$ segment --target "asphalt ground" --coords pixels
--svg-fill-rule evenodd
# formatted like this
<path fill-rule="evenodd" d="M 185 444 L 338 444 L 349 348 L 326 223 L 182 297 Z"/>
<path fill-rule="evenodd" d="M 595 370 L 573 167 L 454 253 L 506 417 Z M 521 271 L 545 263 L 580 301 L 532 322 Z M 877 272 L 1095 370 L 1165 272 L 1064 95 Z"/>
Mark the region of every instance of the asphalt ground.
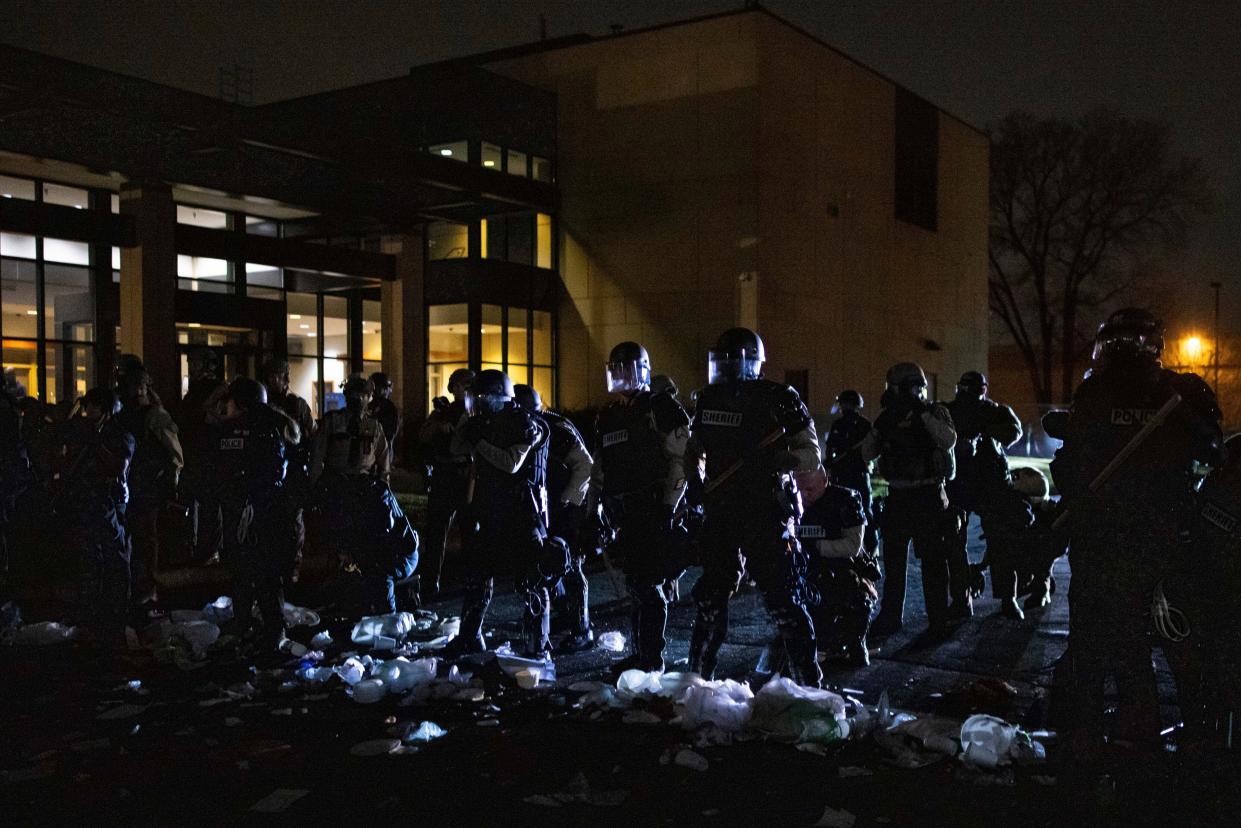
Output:
<path fill-rule="evenodd" d="M 844 743 L 821 755 L 762 740 L 705 746 L 675 724 L 625 724 L 620 714 L 575 709 L 570 683 L 606 677 L 620 655 L 598 650 L 557 659 L 557 683 L 519 691 L 493 671 L 483 670 L 485 701 L 436 700 L 405 708 L 394 695 L 372 706 L 354 703 L 337 680 L 313 686 L 289 681 L 279 666 L 218 655 L 191 672 L 155 662 L 145 652 L 105 658 L 83 644 L 0 649 L 0 823 L 17 825 L 78 823 L 153 825 L 273 821 L 309 824 L 556 825 L 714 825 L 1235 824 L 1241 803 L 1241 760 L 1215 743 L 1184 745 L 1153 762 L 1117 761 L 1110 781 L 1083 773 L 1064 745 L 1051 738 L 1047 763 L 1026 767 L 976 772 L 949 758 L 914 771 L 891 766 L 887 752 L 869 740 Z M 961 719 L 972 712 L 989 712 L 1033 730 L 1056 727 L 1050 702 L 1053 668 L 1067 645 L 1067 563 L 1060 561 L 1053 604 L 1019 622 L 1000 617 L 997 603 L 985 597 L 948 642 L 920 649 L 913 640 L 925 625 L 916 561 L 911 566 L 907 631 L 880 644 L 868 669 L 824 664 L 828 682 L 873 705 L 886 689 L 893 707 Z M 744 679 L 774 631 L 757 594 L 747 591 L 735 598 L 721 674 Z M 627 630 L 628 607 L 619 581 L 602 568 L 591 576 L 591 602 L 597 631 Z M 362 742 L 388 737 L 395 728 L 430 719 L 449 731 L 446 737 L 399 754 L 362 757 L 351 752 Z M 669 670 L 684 657 L 694 608 L 687 598 L 697 571 L 690 570 L 669 618 Z M 521 604 L 504 590 L 492 605 L 493 644 L 516 632 Z M 164 594 L 168 604 L 198 609 L 217 589 L 202 582 Z M 258 690 L 254 698 L 203 706 L 227 687 L 248 681 Z M 1160 664 L 1165 724 L 1178 721 L 1170 678 Z M 310 583 L 292 591 L 294 602 L 318 607 L 326 592 Z M 688 747 L 708 761 L 704 771 L 669 760 Z M 459 597 L 451 594 L 426 606 L 442 614 L 459 614 Z M 324 613 L 340 639 L 350 621 Z M 654 702 L 652 711 L 666 720 L 674 712 Z"/>

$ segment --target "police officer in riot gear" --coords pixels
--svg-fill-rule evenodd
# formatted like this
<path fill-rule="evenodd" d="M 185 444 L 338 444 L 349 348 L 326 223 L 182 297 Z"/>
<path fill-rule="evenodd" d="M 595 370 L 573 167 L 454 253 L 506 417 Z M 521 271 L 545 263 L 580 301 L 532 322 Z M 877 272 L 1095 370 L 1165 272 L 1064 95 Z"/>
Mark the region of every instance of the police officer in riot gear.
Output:
<path fill-rule="evenodd" d="M 557 413 L 544 409 L 539 392 L 529 385 L 519 384 L 514 386 L 515 400 L 521 408 L 538 416 L 549 429 L 549 441 L 547 473 L 548 513 L 548 531 L 551 536 L 562 538 L 570 553 L 570 569 L 555 589 L 563 595 L 564 606 L 571 618 L 570 633 L 559 646 L 560 652 L 581 652 L 594 645 L 594 634 L 590 623 L 588 603 L 589 585 L 584 569 L 587 549 L 578 542 L 586 514 L 593 461 L 578 430 L 568 419 Z"/>
<path fill-rule="evenodd" d="M 453 438 L 453 452 L 472 455 L 473 461 L 466 500 L 466 517 L 474 526 L 466 541 L 466 586 L 460 633 L 449 645 L 450 655 L 484 651 L 483 624 L 494 590 L 495 575 L 513 570 L 518 591 L 525 601 L 521 650 L 537 658 L 550 650 L 550 603 L 548 587 L 564 576 L 568 566 L 567 551 L 561 542 L 548 540 L 545 509 L 549 427 L 540 417 L 514 403 L 514 387 L 508 376 L 499 370 L 483 370 L 473 379 L 474 413 L 460 424 Z"/>
<path fill-rule="evenodd" d="M 4 385 L 0 387 L 0 584 L 6 578 L 9 567 L 9 538 L 18 499 L 34 481 L 28 450 L 22 435 L 22 417 L 16 397 L 12 393 L 8 381 L 10 372 L 6 372 Z"/>
<path fill-rule="evenodd" d="M 1052 464 L 1053 477 L 1067 505 L 1072 575 L 1070 591 L 1070 640 L 1075 755 L 1088 758 L 1103 745 L 1103 684 L 1110 673 L 1121 696 L 1113 744 L 1152 751 L 1159 750 L 1159 710 L 1149 637 L 1152 595 L 1182 551 L 1182 539 L 1194 516 L 1194 462 L 1216 465 L 1222 456 L 1221 417 L 1213 391 L 1196 375 L 1162 368 L 1163 327 L 1149 311 L 1129 308 L 1113 313 L 1097 332 L 1090 374 L 1076 390 L 1060 448 Z M 1105 480 L 1095 483 L 1101 472 L 1140 434 L 1144 442 Z M 1152 430 L 1142 431 L 1161 412 L 1167 416 Z"/>
<path fill-rule="evenodd" d="M 452 437 L 456 428 L 471 412 L 471 386 L 474 376 L 473 371 L 462 367 L 450 375 L 447 386 L 453 400 L 438 396 L 433 401 L 433 410 L 419 430 L 419 452 L 427 468 L 427 546 L 434 569 L 428 577 L 433 591 L 440 592 L 448 535 L 456 517 L 465 509 L 471 459 L 468 454 L 454 452 Z M 460 523 L 463 548 L 472 525 L 464 518 Z"/>
<path fill-rule="evenodd" d="M 870 463 L 862 459 L 858 448 L 872 428 L 871 422 L 862 413 L 864 402 L 860 392 L 847 388 L 837 396 L 832 413 L 840 415 L 832 424 L 824 443 L 825 466 L 829 468 L 833 484 L 854 490 L 859 494 L 868 526 L 865 542 L 867 550 L 873 553 L 877 540 L 871 509 L 872 501 Z"/>
<path fill-rule="evenodd" d="M 946 404 L 957 434 L 957 440 L 954 446 L 955 476 L 945 485 L 950 504 L 963 513 L 960 532 L 950 550 L 949 567 L 952 602 L 951 615 L 966 616 L 972 613 L 968 592 L 970 566 L 967 551 L 968 520 L 971 513 L 980 515 L 986 536 L 987 511 L 993 498 L 1004 499 L 1010 480 L 1005 450 L 1015 444 L 1023 434 L 1022 423 L 1011 407 L 991 400 L 987 395 L 988 383 L 986 376 L 976 371 L 967 371 L 959 379 L 954 400 Z M 997 587 L 993 569 L 993 596 L 1002 599 L 1002 613 L 1018 619 L 1024 617 L 1005 577 Z M 1005 510 L 1004 504 L 995 504 L 998 510 Z"/>
<path fill-rule="evenodd" d="M 224 520 L 224 558 L 234 577 L 234 632 L 243 637 L 254 627 L 253 610 L 256 604 L 261 618 L 258 645 L 261 650 L 274 651 L 284 637 L 283 602 L 283 579 L 291 546 L 288 542 L 287 512 L 279 503 L 286 470 L 286 443 L 283 417 L 268 406 L 266 387 L 256 380 L 240 377 L 229 384 L 224 415 L 219 427 L 214 460 Z"/>
<path fill-rule="evenodd" d="M 619 666 L 662 671 L 668 603 L 684 566 L 681 534 L 673 519 L 686 488 L 684 461 L 689 434 L 689 417 L 671 394 L 651 392 L 651 362 L 645 347 L 628 340 L 612 348 L 605 369 L 607 389 L 613 398 L 596 418 L 592 493 L 600 499 L 610 525 L 616 529 L 615 548 L 623 554 L 628 591 L 633 601 L 633 628 L 634 654 Z"/>
<path fill-rule="evenodd" d="M 820 466 L 819 444 L 809 412 L 794 388 L 761 378 L 766 349 L 756 333 L 742 327 L 723 332 L 709 356 L 708 385 L 699 392 L 692 431 L 706 458 L 705 520 L 700 545 L 704 573 L 693 590 L 697 609 L 689 650 L 689 670 L 712 677 L 727 628 L 728 603 L 746 573 L 755 581 L 778 628 L 790 678 L 803 685 L 818 686 L 823 678 L 818 667 L 814 626 L 808 609 L 805 580 L 806 559 L 795 535 L 795 524 L 800 514 L 800 501 L 793 473 L 814 473 Z"/>
<path fill-rule="evenodd" d="M 899 363 L 887 371 L 884 407 L 861 447 L 862 459 L 878 459 L 879 471 L 889 484 L 882 525 L 884 580 L 881 609 L 872 627 L 877 634 L 888 635 L 902 629 L 908 550 L 911 540 L 921 562 L 922 580 L 929 625 L 926 640 L 940 639 L 947 633 L 949 578 L 947 559 L 949 544 L 957 536 L 959 521 L 954 522 L 945 491 L 945 482 L 953 477 L 955 433 L 951 417 L 944 405 L 928 401 L 926 375 L 916 363 Z"/>

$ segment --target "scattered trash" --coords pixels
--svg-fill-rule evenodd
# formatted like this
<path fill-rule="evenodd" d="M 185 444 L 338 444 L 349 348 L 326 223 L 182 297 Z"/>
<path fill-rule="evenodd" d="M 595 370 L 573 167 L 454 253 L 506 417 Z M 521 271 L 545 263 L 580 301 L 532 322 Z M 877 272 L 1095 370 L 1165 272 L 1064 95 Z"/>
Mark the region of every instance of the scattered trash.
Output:
<path fill-rule="evenodd" d="M 516 682 L 521 689 L 533 689 L 538 685 L 542 672 L 540 668 L 525 668 L 518 671 L 515 675 Z"/>
<path fill-rule="evenodd" d="M 871 776 L 875 773 L 867 768 L 859 766 L 839 766 L 837 772 L 838 778 L 854 778 Z"/>
<path fill-rule="evenodd" d="M 416 620 L 414 614 L 407 612 L 398 612 L 379 616 L 367 616 L 360 619 L 354 626 L 351 633 L 352 643 L 378 650 L 393 650 L 414 628 Z"/>
<path fill-rule="evenodd" d="M 676 765 L 704 773 L 709 767 L 709 762 L 706 758 L 692 750 L 686 748 L 677 752 L 673 760 Z"/>
<path fill-rule="evenodd" d="M 314 611 L 307 608 L 298 607 L 285 601 L 282 606 L 282 614 L 287 627 L 306 626 L 315 627 L 321 623 L 320 616 Z"/>
<path fill-rule="evenodd" d="M 76 627 L 53 622 L 38 622 L 20 626 L 11 637 L 11 643 L 21 646 L 47 646 L 61 643 L 71 640 L 77 636 L 78 632 Z"/>
<path fill-rule="evenodd" d="M 843 698 L 830 691 L 799 686 L 791 680 L 777 675 L 763 686 L 754 698 L 750 727 L 775 740 L 791 742 L 818 742 L 827 744 L 847 738 L 846 707 Z"/>
<path fill-rule="evenodd" d="M 447 735 L 448 731 L 432 721 L 422 721 L 415 729 L 411 723 L 407 727 L 407 731 L 402 737 L 402 742 L 422 742 L 427 743 Z"/>
<path fill-rule="evenodd" d="M 470 702 L 480 702 L 484 700 L 485 696 L 485 690 L 481 687 L 467 687 L 459 690 L 451 696 L 454 700 Z"/>
<path fill-rule="evenodd" d="M 367 665 L 357 658 L 351 656 L 340 665 L 335 668 L 335 672 L 348 685 L 355 685 L 365 677 L 367 672 Z"/>
<path fill-rule="evenodd" d="M 215 601 L 208 604 L 203 608 L 202 613 L 205 620 L 220 626 L 233 619 L 234 615 L 233 604 L 232 599 L 228 596 L 220 596 Z"/>
<path fill-rule="evenodd" d="M 637 669 L 630 669 L 621 673 L 617 680 L 616 686 L 618 690 L 636 694 L 645 692 L 658 693 L 663 689 L 660 680 L 661 672 L 649 672 Z"/>
<path fill-rule="evenodd" d="M 106 711 L 100 714 L 95 718 L 98 720 L 116 720 L 133 717 L 142 713 L 148 709 L 149 705 L 121 704 Z"/>
<path fill-rule="evenodd" d="M 308 649 L 306 646 L 288 638 L 282 638 L 277 646 L 278 650 L 297 658 L 301 658 L 307 655 Z"/>
<path fill-rule="evenodd" d="M 401 741 L 394 739 L 372 739 L 355 744 L 350 750 L 350 755 L 361 757 L 371 757 L 389 754 L 401 746 Z"/>
<path fill-rule="evenodd" d="M 539 670 L 539 682 L 552 683 L 556 680 L 555 662 L 548 656 L 541 659 L 535 659 L 522 657 L 513 653 L 510 645 L 506 643 L 491 651 L 502 671 L 511 677 L 516 678 L 517 674 L 523 670 Z"/>
<path fill-rule="evenodd" d="M 658 724 L 662 722 L 661 718 L 655 714 L 644 710 L 631 710 L 626 712 L 622 719 L 623 724 Z"/>
<path fill-rule="evenodd" d="M 475 722 L 476 726 L 488 727 L 491 726 L 496 726 L 500 725 L 500 721 L 496 719 L 492 718 L 484 719 Z"/>
<path fill-rule="evenodd" d="M 626 638 L 622 633 L 615 631 L 609 631 L 603 633 L 596 638 L 596 643 L 599 648 L 607 651 L 619 653 L 624 651 L 626 644 Z"/>
<path fill-rule="evenodd" d="M 417 685 L 431 682 L 435 678 L 439 659 L 432 657 L 419 659 L 411 662 L 404 657 L 398 657 L 385 663 L 380 671 L 380 675 L 393 693 L 406 693 Z"/>
<path fill-rule="evenodd" d="M 361 679 L 352 685 L 352 695 L 355 702 L 366 704 L 374 703 L 383 699 L 388 694 L 388 688 L 381 679 L 375 678 Z"/>
<path fill-rule="evenodd" d="M 250 811 L 264 813 L 278 813 L 284 811 L 295 802 L 306 796 L 310 791 L 303 789 L 276 789 L 250 807 Z"/>
<path fill-rule="evenodd" d="M 972 716 L 965 721 L 958 732 L 962 748 L 962 761 L 971 766 L 983 768 L 994 768 L 1002 764 L 1008 764 L 1013 758 L 1011 753 L 1017 741 L 1018 727 L 994 716 L 980 714 Z M 1028 738 L 1024 740 L 1027 745 L 1032 744 Z"/>
<path fill-rule="evenodd" d="M 856 815 L 846 810 L 833 808 L 830 806 L 825 806 L 824 810 L 819 820 L 813 824 L 813 828 L 850 828 L 856 823 Z"/>
<path fill-rule="evenodd" d="M 687 687 L 683 697 L 684 711 L 682 724 L 687 729 L 693 729 L 708 723 L 728 732 L 740 732 L 749 724 L 752 712 L 751 706 L 754 696 L 748 684 L 740 684 L 731 680 L 725 680 L 716 686 L 706 684 Z"/>

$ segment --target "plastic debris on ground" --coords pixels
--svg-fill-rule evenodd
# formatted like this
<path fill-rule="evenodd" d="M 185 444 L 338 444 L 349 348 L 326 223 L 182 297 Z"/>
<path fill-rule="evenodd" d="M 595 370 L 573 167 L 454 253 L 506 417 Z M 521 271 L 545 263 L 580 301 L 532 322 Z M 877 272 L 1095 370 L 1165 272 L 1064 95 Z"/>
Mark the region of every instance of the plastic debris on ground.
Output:
<path fill-rule="evenodd" d="M 603 633 L 596 638 L 596 643 L 599 648 L 611 652 L 619 653 L 624 651 L 626 644 L 626 638 L 622 633 L 615 631 L 609 631 Z"/>
<path fill-rule="evenodd" d="M 692 750 L 685 748 L 677 752 L 673 759 L 674 764 L 701 772 L 707 771 L 709 767 L 709 761 L 702 755 Z"/>
<path fill-rule="evenodd" d="M 371 757 L 390 754 L 402 745 L 398 739 L 372 739 L 355 744 L 350 750 L 351 755 L 359 757 Z"/>
<path fill-rule="evenodd" d="M 285 624 L 289 627 L 305 626 L 314 627 L 318 626 L 321 622 L 319 614 L 313 610 L 301 607 L 285 602 L 282 606 L 282 612 Z"/>
<path fill-rule="evenodd" d="M 232 599 L 228 596 L 220 596 L 214 601 L 205 605 L 202 611 L 204 619 L 220 626 L 233 619 L 234 615 Z"/>
<path fill-rule="evenodd" d="M 847 738 L 849 730 L 846 720 L 846 704 L 843 698 L 830 691 L 799 686 L 790 679 L 778 676 L 765 683 L 754 699 L 750 727 L 775 740 L 793 742 L 815 742 L 827 744 Z"/>
<path fill-rule="evenodd" d="M 1016 726 L 994 716 L 980 714 L 969 717 L 961 726 L 959 736 L 962 747 L 962 761 L 971 766 L 981 768 L 993 768 L 1013 762 L 1030 763 L 1042 761 L 1045 757 L 1045 750 L 1042 745 Z"/>
<path fill-rule="evenodd" d="M 428 743 L 447 735 L 448 731 L 433 721 L 426 720 L 415 726 L 410 722 L 404 729 L 405 731 L 402 736 L 402 741 L 406 743 L 417 742 Z"/>
<path fill-rule="evenodd" d="M 351 633 L 351 640 L 355 644 L 377 650 L 391 650 L 396 648 L 415 627 L 416 621 L 415 614 L 408 612 L 398 612 L 377 616 L 364 616 L 354 626 Z"/>
<path fill-rule="evenodd" d="M 535 659 L 518 656 L 512 650 L 509 644 L 505 643 L 486 654 L 481 654 L 494 656 L 501 670 L 506 674 L 515 679 L 522 670 L 533 671 L 537 670 L 539 675 L 538 682 L 553 683 L 556 679 L 555 663 L 548 655 L 541 659 Z"/>
<path fill-rule="evenodd" d="M 8 639 L 10 643 L 20 646 L 44 646 L 58 644 L 74 639 L 78 633 L 77 628 L 52 621 L 27 624 L 17 627 Z"/>

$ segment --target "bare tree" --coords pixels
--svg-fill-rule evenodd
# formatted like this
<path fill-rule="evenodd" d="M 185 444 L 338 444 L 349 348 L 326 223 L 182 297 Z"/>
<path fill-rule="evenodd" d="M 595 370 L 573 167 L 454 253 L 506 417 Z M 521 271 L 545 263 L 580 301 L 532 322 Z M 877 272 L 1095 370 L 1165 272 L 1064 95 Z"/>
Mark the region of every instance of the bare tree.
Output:
<path fill-rule="evenodd" d="M 1078 120 L 1038 119 L 1021 111 L 1009 115 L 991 130 L 990 306 L 1016 343 L 1027 366 L 1037 402 L 1046 405 L 1069 400 L 1090 342 L 1089 326 L 1100 322 L 1101 308 L 1126 288 L 1141 254 L 1182 245 L 1190 225 L 1210 207 L 1211 198 L 1198 161 L 1172 158 L 1169 128 L 1163 123 L 1128 118 L 1100 109 Z"/>

